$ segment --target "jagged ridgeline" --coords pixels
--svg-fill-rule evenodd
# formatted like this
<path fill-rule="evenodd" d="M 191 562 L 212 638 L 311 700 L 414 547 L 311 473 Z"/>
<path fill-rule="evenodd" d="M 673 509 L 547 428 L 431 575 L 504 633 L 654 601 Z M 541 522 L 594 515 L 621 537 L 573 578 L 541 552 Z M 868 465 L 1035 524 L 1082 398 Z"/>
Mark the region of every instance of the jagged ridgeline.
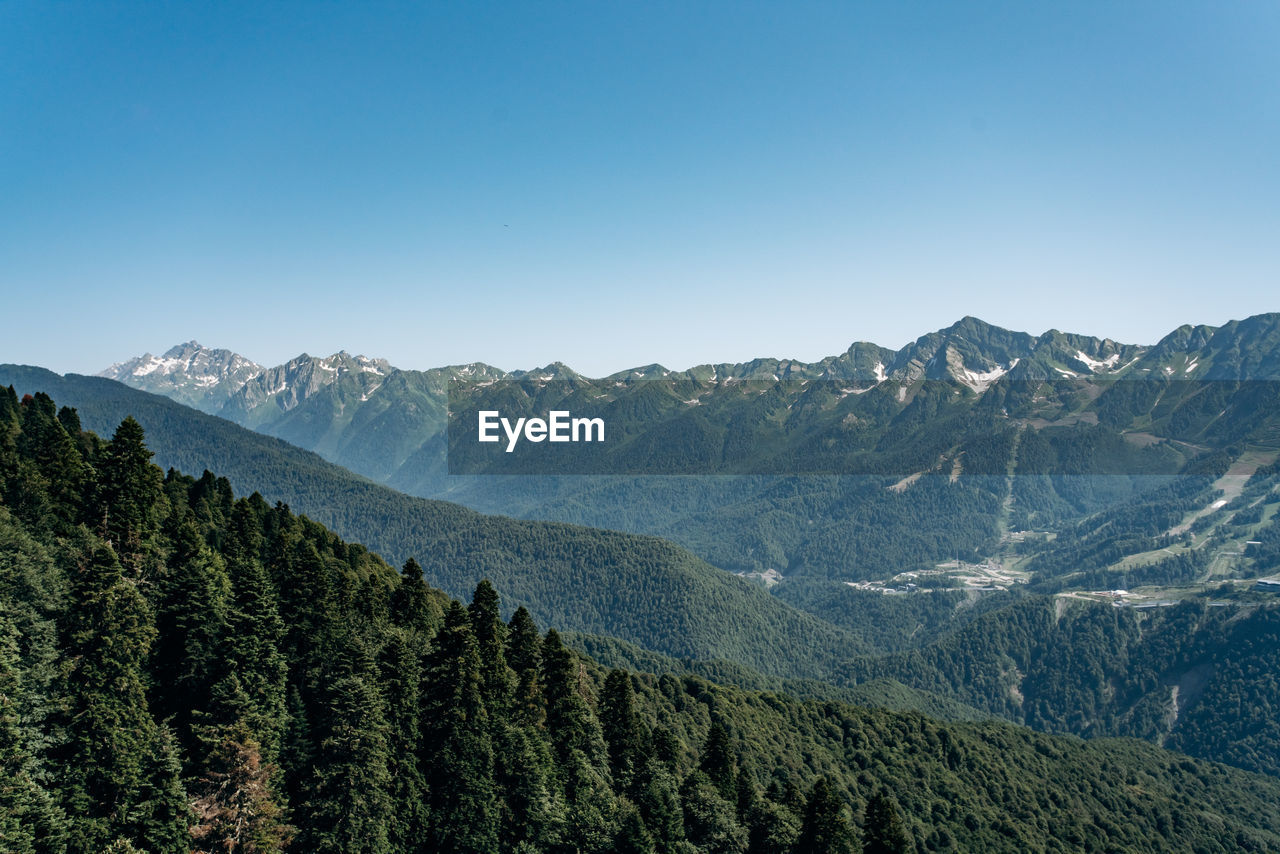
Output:
<path fill-rule="evenodd" d="M 115 365 L 100 374 L 187 404 L 313 451 L 346 468 L 410 494 L 459 502 L 481 511 L 656 535 L 680 544 L 719 568 L 748 572 L 778 571 L 789 578 L 870 579 L 887 567 L 914 568 L 992 550 L 1005 530 L 1038 529 L 1075 521 L 1146 491 L 1152 473 L 1184 471 L 1212 448 L 1275 454 L 1280 442 L 1274 380 L 1280 377 L 1280 313 L 1212 326 L 1180 326 L 1151 347 L 1053 331 L 1034 336 L 966 318 L 893 351 L 865 341 L 815 363 L 769 358 L 697 366 L 681 372 L 650 364 L 592 380 L 559 363 L 510 373 L 479 363 L 416 371 L 341 352 L 321 359 L 304 354 L 274 369 L 192 342 Z M 614 447 L 575 445 L 551 470 L 613 472 L 569 477 L 446 478 L 445 421 L 451 382 L 478 404 L 516 386 L 538 399 L 538 409 L 607 410 L 611 438 L 631 424 L 638 434 Z M 788 476 L 652 477 L 653 472 L 786 472 Z M 876 472 L 883 477 L 789 476 L 801 472 Z M 490 471 L 518 471 L 519 448 Z M 1037 474 L 1006 483 L 1006 471 Z M 1103 477 L 1074 477 L 1084 471 L 1113 473 Z"/>
<path fill-rule="evenodd" d="M 126 418 L 108 442 L 81 428 L 77 414 L 41 394 L 19 399 L 10 388 L 0 396 L 0 850 L 18 852 L 616 852 L 938 850 L 1276 850 L 1280 843 L 1280 783 L 1129 741 L 1078 742 L 995 723 L 942 725 L 921 717 L 736 690 L 699 680 L 607 672 L 567 649 L 553 630 L 542 635 L 524 610 L 503 622 L 495 589 L 482 582 L 467 608 L 428 586 L 413 561 L 398 572 L 368 550 L 255 495 L 236 499 L 228 482 L 209 473 L 198 479 L 154 467 L 139 424 Z"/>

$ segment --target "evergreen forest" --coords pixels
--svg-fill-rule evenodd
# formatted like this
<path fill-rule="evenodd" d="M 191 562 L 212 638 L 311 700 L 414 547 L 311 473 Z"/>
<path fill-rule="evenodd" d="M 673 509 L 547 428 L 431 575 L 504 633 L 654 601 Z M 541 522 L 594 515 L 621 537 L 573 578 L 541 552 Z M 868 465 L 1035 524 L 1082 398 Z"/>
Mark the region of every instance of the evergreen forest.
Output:
<path fill-rule="evenodd" d="M 660 676 L 606 668 L 568 648 L 554 627 L 538 626 L 523 607 L 505 619 L 497 589 L 482 580 L 466 605 L 431 587 L 413 558 L 399 569 L 283 505 L 235 495 L 228 481 L 208 472 L 197 478 L 154 466 L 139 422 L 126 417 L 107 441 L 82 428 L 77 413 L 42 394 L 19 397 L 10 388 L 0 395 L 0 849 L 13 852 L 530 852 L 1185 851 L 1271 850 L 1280 845 L 1280 783 L 1129 740 L 1078 741 L 997 722 L 941 723 L 925 716 L 725 686 L 694 675 Z"/>

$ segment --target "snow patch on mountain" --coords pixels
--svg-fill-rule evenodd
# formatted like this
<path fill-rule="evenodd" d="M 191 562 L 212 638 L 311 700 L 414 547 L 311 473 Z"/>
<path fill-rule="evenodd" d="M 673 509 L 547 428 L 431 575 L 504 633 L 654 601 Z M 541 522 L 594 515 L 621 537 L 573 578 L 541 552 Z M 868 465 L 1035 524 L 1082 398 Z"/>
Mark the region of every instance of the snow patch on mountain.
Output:
<path fill-rule="evenodd" d="M 145 362 L 137 367 L 132 371 L 132 376 L 139 377 L 147 376 L 158 371 L 165 374 L 171 373 L 178 364 L 178 360 L 166 359 L 159 359 L 152 356 Z"/>
<path fill-rule="evenodd" d="M 1112 355 L 1102 360 L 1097 360 L 1090 357 L 1082 351 L 1076 350 L 1076 359 L 1088 367 L 1092 372 L 1096 373 L 1103 370 L 1111 370 L 1117 365 L 1120 357 L 1118 353 Z"/>
<path fill-rule="evenodd" d="M 984 372 L 978 372 L 966 367 L 957 379 L 981 395 L 992 384 L 1015 367 L 1020 360 L 1016 358 L 1009 365 L 996 367 Z"/>

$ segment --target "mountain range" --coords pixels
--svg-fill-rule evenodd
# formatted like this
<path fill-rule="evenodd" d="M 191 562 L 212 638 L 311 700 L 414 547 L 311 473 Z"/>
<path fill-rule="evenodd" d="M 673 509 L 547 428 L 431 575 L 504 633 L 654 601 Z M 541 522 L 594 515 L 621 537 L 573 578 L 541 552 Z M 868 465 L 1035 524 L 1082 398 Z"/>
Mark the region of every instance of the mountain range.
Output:
<path fill-rule="evenodd" d="M 759 572 L 760 587 L 744 584 L 668 543 L 577 527 L 476 515 L 451 504 L 408 498 L 285 444 L 110 381 L 10 367 L 0 368 L 0 381 L 24 391 L 49 390 L 78 409 L 86 425 L 103 431 L 129 413 L 143 422 L 159 463 L 193 471 L 208 467 L 227 473 L 236 488 L 286 502 L 396 561 L 416 555 L 434 582 L 457 597 L 487 575 L 510 603 L 583 636 L 583 643 L 614 664 L 712 674 L 755 688 L 764 679 L 808 677 L 848 690 L 889 680 L 909 687 L 917 707 L 959 703 L 1037 727 L 1086 734 L 1136 735 L 1274 773 L 1275 722 L 1264 713 L 1235 734 L 1222 728 L 1232 703 L 1266 709 L 1274 700 L 1266 678 L 1274 606 L 1255 582 L 1280 566 L 1280 472 L 1276 467 L 1274 385 L 1263 381 L 1275 364 L 1277 316 L 1267 315 L 1220 328 L 1183 327 L 1152 348 L 1140 348 L 1052 333 L 1035 338 L 968 321 L 920 339 L 908 359 L 864 344 L 816 366 L 772 361 L 695 368 L 674 379 L 658 366 L 593 382 L 560 365 L 516 375 L 477 365 L 414 373 L 356 356 L 301 361 L 250 377 L 222 406 L 260 398 L 245 388 L 278 389 L 274 402 L 235 410 L 243 416 L 275 407 L 294 428 L 307 424 L 379 447 L 378 434 L 357 418 L 394 381 L 379 415 L 445 405 L 450 381 L 480 391 L 501 382 L 612 388 L 622 398 L 679 382 L 700 384 L 723 414 L 736 418 L 753 411 L 736 403 L 740 376 L 796 374 L 809 385 L 835 370 L 863 371 L 838 381 L 886 388 L 894 429 L 920 441 L 938 439 L 939 411 L 989 420 L 1017 417 L 1017 459 L 1054 450 L 1044 435 L 1059 430 L 1074 453 L 1106 452 L 1117 435 L 1125 449 L 1181 445 L 1175 475 L 953 474 L 833 476 L 454 478 L 488 489 L 491 501 L 558 511 L 577 522 L 616 518 L 616 527 L 666 534 L 722 568 Z M 1013 400 L 1023 385 L 1057 393 L 1053 402 Z M 1203 617 L 1165 618 L 1161 607 L 1181 603 Z M 1087 658 L 1102 681 L 1079 682 L 1076 664 Z M 943 403 L 923 411 L 919 401 L 944 389 Z M 222 353 L 202 363 L 232 365 L 235 357 Z M 175 364 L 202 361 L 190 354 L 164 356 Z M 414 400 L 402 390 L 416 379 L 421 397 Z M 845 406 L 873 398 L 849 393 Z"/>
<path fill-rule="evenodd" d="M 1152 345 L 1135 345 L 1052 330 L 1038 336 L 1006 330 L 969 316 L 894 351 L 868 342 L 853 343 L 844 353 L 808 363 L 790 359 L 762 358 L 743 363 L 702 364 L 679 372 L 654 364 L 621 371 L 599 379 L 605 385 L 674 376 L 697 383 L 731 384 L 735 380 L 828 380 L 864 385 L 889 381 L 908 386 L 922 379 L 950 380 L 982 393 L 1003 376 L 1025 380 L 1079 376 L 1116 377 L 1152 374 L 1188 379 L 1231 380 L 1280 378 L 1280 314 L 1264 314 L 1216 327 L 1183 325 Z M 392 367 L 387 361 L 340 352 L 322 359 L 305 354 L 273 368 L 266 368 L 241 355 L 188 342 L 172 348 L 159 358 L 148 353 L 113 365 L 97 374 L 140 389 L 157 393 L 287 440 L 327 410 L 339 422 L 323 432 L 335 449 L 342 446 L 341 435 L 352 423 L 372 424 L 370 415 L 360 420 L 346 409 L 382 412 L 403 407 L 429 437 L 443 428 L 441 408 L 415 410 L 402 401 L 416 394 L 445 395 L 450 380 L 478 385 L 500 379 L 576 380 L 585 378 L 560 362 L 539 369 L 509 372 L 480 363 L 415 370 Z M 309 416 L 289 415 L 319 398 L 328 399 Z M 382 468 L 394 471 L 395 452 L 388 451 Z"/>
<path fill-rule="evenodd" d="M 867 342 L 811 364 L 785 359 L 702 365 L 678 372 L 653 364 L 590 380 L 559 362 L 536 370 L 507 372 L 480 363 L 415 371 L 344 353 L 321 359 L 304 355 L 274 369 L 245 369 L 250 360 L 190 344 L 113 366 L 102 375 L 185 402 L 199 395 L 200 409 L 315 452 L 332 462 L 409 494 L 457 501 L 480 511 L 660 535 L 686 546 L 716 566 L 739 572 L 829 576 L 851 581 L 959 555 L 990 554 L 1004 532 L 1049 526 L 1095 512 L 1146 487 L 1142 475 L 1173 474 L 1203 463 L 1208 450 L 1232 447 L 1245 464 L 1272 459 L 1280 444 L 1272 389 L 1253 383 L 1280 377 L 1280 315 L 1269 313 L 1215 327 L 1184 325 L 1150 346 L 1051 331 L 1035 337 L 967 318 L 894 351 Z M 456 404 L 476 406 L 516 386 L 540 406 L 583 401 L 635 430 L 625 445 L 588 459 L 593 477 L 450 477 L 447 432 L 451 383 Z M 659 478 L 642 475 L 692 471 L 728 474 L 861 471 L 895 476 L 889 485 L 852 478 L 797 477 Z M 1124 477 L 1087 480 L 1021 478 L 1010 488 L 1005 473 L 1087 474 L 1089 465 Z M 974 473 L 945 489 L 922 474 Z M 505 458 L 497 471 L 521 472 Z M 1136 388 L 1157 390 L 1134 398 Z"/>
<path fill-rule="evenodd" d="M 189 342 L 170 349 L 161 357 L 146 355 L 113 365 L 98 374 L 173 399 L 317 452 L 351 470 L 421 495 L 435 488 L 443 472 L 440 439 L 445 429 L 449 382 L 463 382 L 479 387 L 497 380 L 573 381 L 586 379 L 559 362 L 534 370 L 507 372 L 481 363 L 419 370 L 398 369 L 380 360 L 340 352 L 322 359 L 304 354 L 278 367 L 265 368 L 237 354 Z M 965 318 L 947 329 L 925 336 L 896 352 L 868 343 L 855 343 L 843 354 L 811 363 L 782 359 L 757 359 L 747 363 L 700 365 L 678 373 L 655 364 L 619 372 L 597 381 L 602 386 L 673 377 L 694 383 L 702 396 L 710 389 L 730 387 L 735 380 L 835 380 L 864 385 L 888 380 L 908 384 L 924 379 L 952 378 L 979 390 L 1022 363 L 1021 375 L 1034 371 L 1029 362 L 1060 371 L 1108 370 L 1146 350 L 1106 341 L 1051 332 L 1037 338 Z M 391 434 L 397 441 L 372 443 L 363 438 L 370 433 Z"/>
<path fill-rule="evenodd" d="M 1080 734 L 1138 736 L 1258 771 L 1279 773 L 1280 722 L 1266 711 L 1280 701 L 1273 679 L 1277 604 L 1247 581 L 1280 558 L 1280 469 L 1259 469 L 1211 522 L 1198 523 L 1204 548 L 1188 545 L 1189 533 L 1164 537 L 1159 529 L 1192 507 L 1215 504 L 1212 477 L 1187 476 L 1087 519 L 1028 552 L 1022 569 L 1031 583 L 1013 583 L 1005 592 L 968 586 L 864 589 L 819 578 L 789 577 L 770 591 L 745 583 L 660 540 L 567 525 L 484 516 L 448 503 L 403 496 L 285 443 L 102 378 L 60 376 L 38 369 L 0 366 L 0 381 L 24 394 L 49 389 L 73 406 L 81 424 L 99 429 L 132 415 L 143 425 L 159 464 L 191 471 L 214 467 L 227 473 L 234 488 L 286 503 L 397 562 L 416 557 L 430 582 L 458 596 L 487 576 L 510 607 L 525 606 L 538 620 L 584 634 L 579 644 L 614 666 L 701 675 L 745 687 L 771 687 L 810 696 L 845 696 L 966 718 L 982 712 L 1048 730 Z M 1124 563 L 1141 549 L 1160 558 L 1122 571 L 1167 586 L 1158 596 L 1175 598 L 1118 610 L 1121 601 L 1085 592 L 1098 581 L 1075 578 L 1088 555 L 1107 552 Z M 1238 553 L 1247 540 L 1255 554 L 1218 567 L 1218 554 Z M 894 496 L 928 499 L 916 484 Z M 1175 609 L 1143 610 L 1148 605 L 1184 603 Z M 959 486 L 938 477 L 938 489 Z"/>

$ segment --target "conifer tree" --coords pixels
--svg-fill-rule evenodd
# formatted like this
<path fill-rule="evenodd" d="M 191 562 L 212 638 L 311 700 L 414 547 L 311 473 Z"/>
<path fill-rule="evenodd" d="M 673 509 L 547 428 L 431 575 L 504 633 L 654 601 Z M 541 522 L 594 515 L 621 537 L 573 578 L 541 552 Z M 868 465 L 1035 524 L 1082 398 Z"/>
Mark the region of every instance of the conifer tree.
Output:
<path fill-rule="evenodd" d="M 285 822 L 272 785 L 275 770 L 263 761 L 257 743 L 247 725 L 242 722 L 219 730 L 223 740 L 214 746 L 204 764 L 205 770 L 193 787 L 197 823 L 193 831 L 198 851 L 213 854 L 229 851 L 257 854 L 282 851 L 289 842 L 295 830 Z"/>
<path fill-rule="evenodd" d="M 631 793 L 640 772 L 649 757 L 648 737 L 636 708 L 631 676 L 622 670 L 614 669 L 606 677 L 601 696 L 601 716 L 603 732 L 608 748 L 610 770 L 616 787 L 621 792 Z"/>
<path fill-rule="evenodd" d="M 388 731 L 388 771 L 391 782 L 391 799 L 396 806 L 387 829 L 389 845 L 396 852 L 412 852 L 425 837 L 429 820 L 426 801 L 426 782 L 418 765 L 418 748 L 422 738 L 419 716 L 422 685 L 422 669 L 417 638 L 410 629 L 398 628 L 390 631 L 379 659 L 380 683 L 383 687 Z"/>
<path fill-rule="evenodd" d="M 906 854 L 914 849 L 902 819 L 891 797 L 885 791 L 881 790 L 874 793 L 868 801 L 866 808 L 862 851 L 866 854 Z"/>
<path fill-rule="evenodd" d="M 84 430 L 76 408 L 64 406 L 58 410 L 58 419 L 75 445 L 85 465 L 86 488 L 82 495 L 82 502 L 88 502 L 91 497 L 88 487 L 95 475 L 93 468 L 94 462 L 101 458 L 103 443 L 96 434 Z M 85 518 L 82 511 L 81 518 Z"/>
<path fill-rule="evenodd" d="M 371 681 L 375 670 L 361 649 L 348 649 L 333 662 L 326 680 L 323 701 L 324 715 L 309 795 L 300 812 L 299 844 L 303 850 L 317 854 L 336 854 L 357 851 L 367 854 L 393 854 L 387 835 L 393 806 L 390 795 L 388 735 L 381 696 Z"/>
<path fill-rule="evenodd" d="M 654 760 L 661 763 L 674 773 L 678 766 L 681 753 L 681 744 L 668 725 L 660 724 L 653 728 L 650 735 L 651 749 L 651 754 Z"/>
<path fill-rule="evenodd" d="M 143 428 L 131 416 L 124 419 L 107 445 L 99 472 L 99 500 L 106 513 L 105 534 L 119 555 L 127 556 L 136 569 L 144 545 L 158 529 L 163 513 L 163 474 L 151 461 L 152 454 L 145 446 Z"/>
<path fill-rule="evenodd" d="M 64 406 L 57 411 L 57 419 L 69 436 L 74 439 L 79 436 L 82 431 L 82 427 L 78 412 L 75 408 Z"/>
<path fill-rule="evenodd" d="M 230 667 L 212 691 L 208 706 L 193 713 L 193 739 L 195 743 L 197 779 L 192 790 L 199 822 L 194 834 L 207 846 L 229 845 L 231 841 L 247 850 L 276 851 L 291 838 L 292 830 L 284 821 L 285 808 L 278 766 L 264 755 L 254 723 L 259 706 L 248 694 L 235 667 Z"/>
<path fill-rule="evenodd" d="M 298 674 L 313 675 L 323 669 L 335 652 L 335 631 L 341 624 L 337 618 L 334 591 L 335 581 L 323 557 L 312 543 L 302 539 L 294 539 L 290 532 L 281 530 L 280 544 L 286 546 L 272 558 L 271 575 L 277 579 L 280 593 L 279 610 L 286 627 L 284 650 Z"/>
<path fill-rule="evenodd" d="M 155 854 L 187 854 L 192 843 L 191 830 L 194 819 L 182 781 L 182 772 L 176 739 L 168 726 L 160 725 L 153 730 L 153 741 L 150 752 L 143 762 L 140 792 L 130 822 L 135 829 L 132 836 L 139 844 Z"/>
<path fill-rule="evenodd" d="M 519 676 L 507 664 L 507 648 L 513 641 L 511 629 L 500 620 L 498 594 L 487 580 L 480 581 L 468 611 L 479 655 L 482 698 L 489 718 L 494 758 L 493 770 L 502 844 L 529 844 L 541 850 L 555 850 L 567 819 L 564 802 L 554 783 L 553 764 L 549 747 L 538 724 L 542 719 L 541 697 L 538 691 L 538 636 L 526 611 L 518 621 L 524 636 L 515 639 L 517 660 L 523 673 Z M 522 683 L 526 690 L 524 709 L 517 708 L 515 690 Z"/>
<path fill-rule="evenodd" d="M 261 751 L 264 760 L 273 766 L 278 758 L 286 720 L 285 705 L 287 666 L 281 646 L 286 632 L 277 608 L 275 591 L 259 558 L 262 546 L 259 520 L 248 501 L 243 500 L 236 503 L 232 513 L 231 530 L 224 547 L 232 590 L 231 606 L 228 611 L 225 658 L 227 669 L 236 674 L 249 702 L 242 715 Z"/>
<path fill-rule="evenodd" d="M 227 629 L 226 618 L 232 592 L 223 561 L 203 543 L 191 510 L 182 504 L 170 517 L 165 526 L 171 545 L 168 569 L 158 584 L 160 591 L 156 617 L 157 637 L 152 660 L 154 712 L 162 719 L 171 719 L 180 742 L 189 753 L 194 747 L 190 731 L 192 712 L 209 707 L 213 687 L 225 674 L 224 644 Z"/>
<path fill-rule="evenodd" d="M 738 764 L 734 787 L 737 812 L 741 820 L 745 820 L 761 800 L 754 780 L 745 761 Z"/>
<path fill-rule="evenodd" d="M 59 643 L 57 622 L 64 603 L 65 585 L 64 573 L 47 552 L 4 508 L 0 506 L 0 610 L 14 631 L 16 655 L 13 666 L 19 690 L 10 695 L 11 708 L 16 717 L 21 741 L 45 774 L 48 751 L 57 737 L 52 717 L 61 704 L 59 689 L 65 663 Z"/>
<path fill-rule="evenodd" d="M 504 847 L 525 844 L 537 851 L 557 852 L 566 837 L 566 829 L 569 818 L 563 795 L 556 783 L 555 769 L 549 746 L 541 733 L 532 727 L 512 725 L 502 728 L 500 741 L 495 746 L 495 781 L 499 794 L 498 803 L 501 839 Z"/>
<path fill-rule="evenodd" d="M 432 635 L 438 626 L 440 617 L 439 609 L 432 605 L 430 595 L 421 567 L 413 558 L 409 558 L 403 566 L 396 588 L 393 592 L 391 600 L 391 617 L 396 624 L 415 632 L 424 639 Z"/>
<path fill-rule="evenodd" d="M 545 721 L 545 708 L 541 680 L 541 640 L 536 627 L 528 611 L 522 606 L 515 611 L 509 625 L 507 640 L 507 658 L 516 675 L 516 680 L 511 709 L 512 721 L 520 725 L 541 729 Z"/>
<path fill-rule="evenodd" d="M 19 462 L 17 449 L 20 427 L 20 410 L 14 387 L 0 387 L 0 495 L 12 506 L 12 499 L 11 485 L 16 486 L 16 478 Z"/>
<path fill-rule="evenodd" d="M 646 826 L 654 840 L 658 854 L 673 854 L 679 850 L 685 838 L 684 821 L 678 783 L 672 771 L 662 763 L 650 760 L 641 771 L 637 783 L 636 803 Z"/>
<path fill-rule="evenodd" d="M 618 832 L 614 840 L 612 850 L 618 854 L 655 854 L 655 848 L 653 840 L 644 824 L 639 812 L 636 806 L 627 802 L 620 811 L 620 819 Z"/>
<path fill-rule="evenodd" d="M 0 435 L 6 436 L 17 431 L 20 423 L 19 410 L 19 402 L 14 385 L 0 386 Z"/>
<path fill-rule="evenodd" d="M 549 630 L 542 646 L 542 678 L 547 709 L 546 727 L 568 811 L 566 834 L 583 851 L 604 850 L 612 837 L 616 806 L 608 770 L 608 758 L 600 726 L 584 694 L 583 677 L 576 656 L 562 642 L 555 630 Z"/>
<path fill-rule="evenodd" d="M 835 795 L 825 777 L 818 777 L 810 791 L 805 807 L 800 835 L 794 849 L 797 854 L 855 854 L 855 839 L 853 829 L 844 814 L 843 805 Z"/>
<path fill-rule="evenodd" d="M 686 779 L 681 788 L 681 801 L 683 812 L 684 828 L 687 839 L 702 851 L 718 854 L 745 854 L 748 841 L 746 831 L 738 822 L 734 805 L 724 797 L 703 771 L 694 770 Z"/>
<path fill-rule="evenodd" d="M 726 800 L 736 804 L 737 800 L 735 759 L 728 730 L 719 720 L 711 722 L 699 767 Z"/>
<path fill-rule="evenodd" d="M 12 491 L 6 499 L 28 522 L 38 527 L 64 534 L 83 517 L 85 496 L 89 486 L 91 471 L 80 455 L 75 441 L 58 419 L 54 402 L 45 393 L 38 393 L 21 404 L 21 431 L 16 440 L 16 452 L 20 461 L 10 484 Z"/>
<path fill-rule="evenodd" d="M 306 782 L 312 778 L 317 748 L 310 718 L 310 711 L 302 698 L 300 687 L 296 684 L 290 684 L 286 697 L 287 723 L 282 746 L 280 765 L 285 774 L 284 792 L 289 803 L 299 804 L 304 798 Z"/>
<path fill-rule="evenodd" d="M 224 531 L 227 517 L 229 517 L 234 498 L 229 482 L 224 478 L 219 478 L 206 469 L 200 478 L 193 484 L 188 493 L 188 503 L 199 521 L 211 530 Z"/>
<path fill-rule="evenodd" d="M 431 850 L 458 852 L 462 854 L 491 854 L 497 850 L 497 811 L 493 780 L 493 754 L 488 720 L 481 693 L 480 661 L 467 612 L 455 601 L 450 606 L 427 663 L 421 717 L 423 734 L 420 763 L 426 777 L 431 821 Z"/>
<path fill-rule="evenodd" d="M 482 697 L 491 720 L 506 720 L 512 690 L 511 673 L 507 666 L 504 649 L 506 629 L 499 612 L 499 596 L 487 578 L 478 583 L 468 611 L 479 657 Z"/>
<path fill-rule="evenodd" d="M 20 695 L 23 689 L 19 678 L 17 633 L 4 608 L 0 605 L 0 850 L 17 854 L 43 854 L 64 850 L 66 820 L 50 794 L 36 780 L 36 762 L 24 741 L 19 726 Z"/>
<path fill-rule="evenodd" d="M 542 647 L 542 668 L 541 677 L 546 704 L 547 726 L 558 763 L 567 764 L 574 751 L 578 752 L 592 764 L 603 767 L 608 763 L 598 722 L 592 712 L 583 693 L 579 663 L 574 653 L 565 646 L 554 629 L 547 632 Z"/>
<path fill-rule="evenodd" d="M 117 838 L 126 838 L 144 848 L 160 841 L 156 851 L 163 850 L 168 830 L 149 827 L 150 839 L 141 837 L 135 819 L 153 810 L 155 797 L 168 797 L 171 785 L 155 778 L 156 768 L 147 769 L 148 757 L 154 756 L 160 738 L 148 711 L 143 685 L 142 666 L 155 633 L 150 611 L 134 585 L 125 581 L 121 567 L 109 546 L 83 534 L 76 550 L 64 633 L 68 657 L 72 664 L 66 677 L 67 708 L 65 722 L 68 738 L 62 752 L 63 785 L 68 813 L 73 817 L 68 850 L 76 854 L 100 851 Z"/>

